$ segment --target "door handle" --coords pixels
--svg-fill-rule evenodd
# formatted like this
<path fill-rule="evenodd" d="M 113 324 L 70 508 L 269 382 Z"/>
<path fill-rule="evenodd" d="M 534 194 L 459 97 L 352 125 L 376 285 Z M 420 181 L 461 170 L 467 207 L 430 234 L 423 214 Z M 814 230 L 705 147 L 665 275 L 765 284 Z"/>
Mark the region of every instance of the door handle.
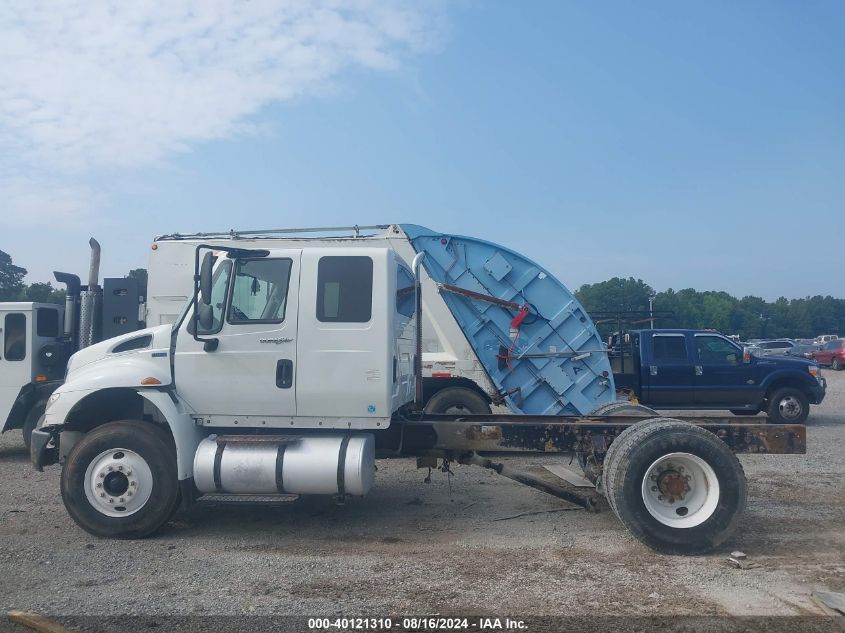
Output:
<path fill-rule="evenodd" d="M 293 364 L 292 360 L 286 359 L 282 359 L 277 362 L 276 377 L 276 386 L 283 389 L 291 388 L 293 381 Z"/>
<path fill-rule="evenodd" d="M 654 365 L 651 365 L 649 368 L 651 377 L 652 376 L 654 376 L 658 375 L 658 367 Z"/>
<path fill-rule="evenodd" d="M 695 368 L 695 374 L 696 376 L 700 376 L 703 375 L 703 367 L 700 365 L 696 365 Z"/>

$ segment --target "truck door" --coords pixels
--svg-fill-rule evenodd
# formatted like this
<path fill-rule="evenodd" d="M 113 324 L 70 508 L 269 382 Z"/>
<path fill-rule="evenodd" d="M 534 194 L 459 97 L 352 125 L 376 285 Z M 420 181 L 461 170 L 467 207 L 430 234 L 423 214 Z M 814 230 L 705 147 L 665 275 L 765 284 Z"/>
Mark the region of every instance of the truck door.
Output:
<path fill-rule="evenodd" d="M 216 268 L 212 287 L 213 327 L 208 331 L 200 331 L 201 338 L 216 338 L 219 342 L 216 351 L 203 351 L 203 343 L 194 340 L 188 328 L 191 323 L 190 314 L 182 325 L 177 341 L 175 364 L 175 382 L 178 392 L 199 414 L 212 417 L 212 423 L 261 426 L 263 418 L 296 415 L 296 341 L 298 321 L 298 298 L 301 250 L 274 251 L 272 257 L 233 260 L 225 259 Z M 259 416 L 250 420 L 244 416 Z"/>
<path fill-rule="evenodd" d="M 694 386 L 693 366 L 686 336 L 682 333 L 661 333 L 650 336 L 650 347 L 643 346 L 642 341 L 646 336 L 641 336 L 641 354 L 645 353 L 642 358 L 641 377 L 643 384 L 648 386 L 645 403 L 656 405 L 671 405 L 684 406 L 690 404 L 689 399 Z"/>
<path fill-rule="evenodd" d="M 27 353 L 30 349 L 30 325 L 29 321 L 32 317 L 32 312 L 0 312 L 0 371 L 0 430 L 5 430 L 5 423 L 15 401 L 22 387 L 31 381 L 31 364 L 32 360 Z M 19 421 L 9 421 L 14 423 Z"/>
<path fill-rule="evenodd" d="M 702 406 L 719 407 L 728 407 L 732 405 L 748 405 L 760 402 L 763 398 L 755 377 L 753 365 L 747 365 L 742 362 L 743 350 L 719 334 L 694 334 L 695 354 L 695 404 Z"/>

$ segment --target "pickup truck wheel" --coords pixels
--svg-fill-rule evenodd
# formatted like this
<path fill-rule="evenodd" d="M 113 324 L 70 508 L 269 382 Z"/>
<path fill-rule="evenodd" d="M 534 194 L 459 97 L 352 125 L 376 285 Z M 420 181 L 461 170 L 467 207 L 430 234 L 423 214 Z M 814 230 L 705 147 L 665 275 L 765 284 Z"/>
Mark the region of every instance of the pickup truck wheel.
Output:
<path fill-rule="evenodd" d="M 489 405 L 481 395 L 470 389 L 462 387 L 447 387 L 434 394 L 427 402 L 424 408 L 425 413 L 438 414 L 461 415 L 470 414 L 490 414 L 491 410 Z"/>
<path fill-rule="evenodd" d="M 768 412 L 769 418 L 773 423 L 786 424 L 801 424 L 807 419 L 809 412 L 809 401 L 806 395 L 798 389 L 790 387 L 774 390 L 768 400 Z"/>
<path fill-rule="evenodd" d="M 158 530 L 172 514 L 178 500 L 176 460 L 172 443 L 162 430 L 150 423 L 137 421 L 119 421 L 106 424 L 86 434 L 73 448 L 67 458 L 61 475 L 61 490 L 64 504 L 74 521 L 88 532 L 97 536 L 117 538 L 142 538 Z"/>
<path fill-rule="evenodd" d="M 25 420 L 22 430 L 23 441 L 28 451 L 31 445 L 31 438 L 33 430 L 39 426 L 45 414 L 46 403 L 39 403 L 30 410 Z"/>
<path fill-rule="evenodd" d="M 833 358 L 831 364 L 831 369 L 835 371 L 838 371 L 842 369 L 842 366 L 838 358 Z"/>
<path fill-rule="evenodd" d="M 737 527 L 746 502 L 746 480 L 741 464 L 727 446 L 713 434 L 692 424 L 667 418 L 658 418 L 636 424 L 623 431 L 610 446 L 616 449 L 606 457 L 603 478 L 605 491 L 614 513 L 637 539 L 658 552 L 669 554 L 700 554 L 719 546 L 733 534 Z"/>

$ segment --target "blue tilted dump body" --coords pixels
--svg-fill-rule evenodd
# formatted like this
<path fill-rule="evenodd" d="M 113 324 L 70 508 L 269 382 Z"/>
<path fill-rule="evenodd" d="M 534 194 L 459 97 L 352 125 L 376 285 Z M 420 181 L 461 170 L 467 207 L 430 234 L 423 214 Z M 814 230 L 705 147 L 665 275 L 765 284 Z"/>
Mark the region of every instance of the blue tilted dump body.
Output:
<path fill-rule="evenodd" d="M 598 407 L 615 400 L 615 388 L 610 364 L 595 326 L 582 306 L 562 283 L 542 267 L 525 257 L 500 245 L 469 237 L 442 234 L 420 226 L 403 224 L 402 228 L 416 251 L 425 253 L 423 264 L 429 276 L 438 285 L 441 295 L 491 379 L 514 412 L 541 415 L 586 415 Z"/>

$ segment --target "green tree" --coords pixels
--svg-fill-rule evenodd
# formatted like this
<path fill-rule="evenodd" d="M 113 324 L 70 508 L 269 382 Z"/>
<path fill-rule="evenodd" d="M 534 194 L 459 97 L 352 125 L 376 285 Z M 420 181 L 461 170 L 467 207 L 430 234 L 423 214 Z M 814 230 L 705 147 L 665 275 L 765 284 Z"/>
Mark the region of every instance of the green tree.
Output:
<path fill-rule="evenodd" d="M 649 297 L 654 294 L 654 290 L 640 279 L 629 278 L 625 279 L 615 277 L 610 280 L 593 284 L 585 284 L 574 294 L 589 312 L 625 312 L 649 309 Z"/>
<path fill-rule="evenodd" d="M 0 249 L 0 301 L 16 301 L 24 287 L 23 279 L 27 273 L 26 269 L 13 264 L 11 256 Z"/>
<path fill-rule="evenodd" d="M 22 291 L 20 299 L 24 301 L 28 301 L 44 303 L 51 303 L 63 305 L 65 301 L 65 291 L 53 288 L 50 282 L 34 282 Z"/>
<path fill-rule="evenodd" d="M 139 292 L 142 297 L 147 298 L 147 292 L 148 274 L 146 269 L 139 268 L 137 269 L 133 269 L 128 272 L 127 277 L 130 278 L 137 279 L 139 286 Z"/>

